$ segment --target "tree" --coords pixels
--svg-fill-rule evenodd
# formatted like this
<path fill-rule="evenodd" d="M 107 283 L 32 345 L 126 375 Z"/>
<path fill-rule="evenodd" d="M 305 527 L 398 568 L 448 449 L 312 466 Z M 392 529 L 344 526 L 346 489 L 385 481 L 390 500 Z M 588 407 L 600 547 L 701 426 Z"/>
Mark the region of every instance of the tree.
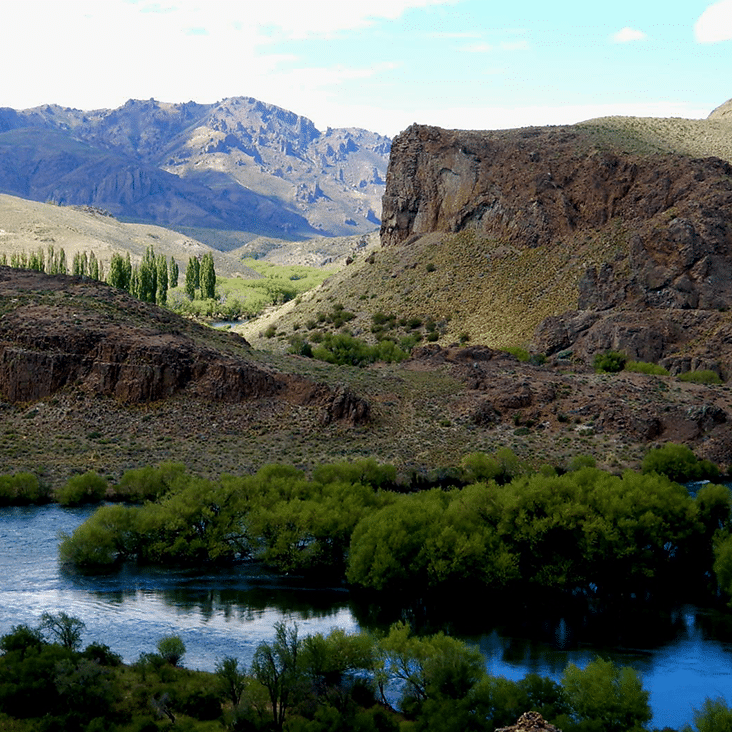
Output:
<path fill-rule="evenodd" d="M 59 644 L 72 651 L 77 649 L 80 644 L 82 632 L 85 627 L 83 621 L 70 616 L 63 612 L 56 614 L 52 614 L 48 612 L 44 612 L 41 617 L 41 629 L 46 630 L 54 637 Z"/>
<path fill-rule="evenodd" d="M 711 699 L 706 698 L 702 709 L 694 709 L 693 715 L 694 723 L 694 727 L 697 732 L 732 732 L 732 710 L 722 698 Z M 682 728 L 682 732 L 692 732 L 692 726 L 686 725 Z"/>
<path fill-rule="evenodd" d="M 192 301 L 195 297 L 196 283 L 197 276 L 196 278 L 197 264 L 198 260 L 194 257 L 190 257 L 186 268 L 185 279 L 185 292 L 188 298 Z"/>
<path fill-rule="evenodd" d="M 157 264 L 153 248 L 151 245 L 145 253 L 138 269 L 138 288 L 137 297 L 144 302 L 155 303 L 156 301 L 158 285 L 157 280 Z"/>
<path fill-rule="evenodd" d="M 111 257 L 107 282 L 111 285 L 127 291 L 131 290 L 130 289 L 131 265 L 128 252 L 126 259 L 121 254 L 115 253 Z"/>
<path fill-rule="evenodd" d="M 243 668 L 240 667 L 239 662 L 236 658 L 229 656 L 215 663 L 215 671 L 219 685 L 223 695 L 231 702 L 233 707 L 238 707 L 242 695 L 247 685 L 247 676 Z"/>
<path fill-rule="evenodd" d="M 29 649 L 39 649 L 44 643 L 41 631 L 24 624 L 11 627 L 11 632 L 0 637 L 0 651 L 6 654 L 16 652 L 18 652 L 21 659 Z"/>
<path fill-rule="evenodd" d="M 88 264 L 88 273 L 90 278 L 96 280 L 100 280 L 100 266 L 95 254 L 92 250 L 89 255 Z"/>
<path fill-rule="evenodd" d="M 200 264 L 200 274 L 199 274 L 201 294 L 202 299 L 213 299 L 215 296 L 216 277 L 213 256 L 210 252 L 203 255 Z"/>
<path fill-rule="evenodd" d="M 641 468 L 643 473 L 649 473 L 654 472 L 665 475 L 673 481 L 680 482 L 699 480 L 719 477 L 719 468 L 709 460 L 699 460 L 688 446 L 674 443 L 668 443 L 661 447 L 652 449 L 644 457 Z"/>
<path fill-rule="evenodd" d="M 157 285 L 156 302 L 161 305 L 167 304 L 167 294 L 169 282 L 168 279 L 168 268 L 165 256 L 161 254 L 158 257 L 156 261 L 157 271 Z"/>
<path fill-rule="evenodd" d="M 177 263 L 172 255 L 169 262 L 169 270 L 168 275 L 169 287 L 172 289 L 178 287 L 179 272 L 179 268 Z"/>
<path fill-rule="evenodd" d="M 600 724 L 603 732 L 626 732 L 636 727 L 640 727 L 651 720 L 652 715 L 649 703 L 649 692 L 644 690 L 640 676 L 633 668 L 626 666 L 618 667 L 611 661 L 598 658 L 582 669 L 570 663 L 565 670 L 562 679 L 565 699 L 570 711 L 570 716 L 577 722 L 594 721 Z"/>
<path fill-rule="evenodd" d="M 269 696 L 274 725 L 277 730 L 282 730 L 286 715 L 295 697 L 301 677 L 301 666 L 300 655 L 301 643 L 298 638 L 298 629 L 296 624 L 289 628 L 284 622 L 277 622 L 275 626 L 275 641 L 271 644 L 264 642 L 259 645 L 254 655 L 251 672 L 255 679 L 266 688 Z"/>
<path fill-rule="evenodd" d="M 162 637 L 157 644 L 157 649 L 160 656 L 169 664 L 173 666 L 178 666 L 186 652 L 186 648 L 182 639 L 176 635 Z"/>
<path fill-rule="evenodd" d="M 389 633 L 379 644 L 383 657 L 382 675 L 386 674 L 385 678 L 398 679 L 403 682 L 402 703 L 410 707 L 420 704 L 428 699 L 449 699 L 458 700 L 464 698 L 482 678 L 485 673 L 485 661 L 479 649 L 470 646 L 441 632 L 433 636 L 422 638 L 411 635 L 409 625 L 399 622 L 392 626 Z"/>

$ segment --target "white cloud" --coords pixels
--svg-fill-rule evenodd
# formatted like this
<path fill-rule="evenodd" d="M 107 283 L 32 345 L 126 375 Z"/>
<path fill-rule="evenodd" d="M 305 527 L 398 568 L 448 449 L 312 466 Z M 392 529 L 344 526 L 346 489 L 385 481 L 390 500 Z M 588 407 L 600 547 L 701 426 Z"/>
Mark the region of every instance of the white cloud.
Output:
<path fill-rule="evenodd" d="M 612 36 L 612 41 L 616 43 L 626 43 L 639 41 L 647 39 L 647 35 L 642 31 L 626 26 Z"/>
<path fill-rule="evenodd" d="M 486 43 L 476 43 L 461 47 L 461 51 L 469 53 L 486 53 L 492 51 L 494 47 L 490 44 Z"/>
<path fill-rule="evenodd" d="M 289 0 L 267 0 L 261 3 L 233 3 L 229 0 L 174 0 L 164 3 L 147 0 L 124 0 L 143 12 L 151 14 L 163 14 L 177 26 L 185 17 L 193 27 L 207 27 L 211 18 L 226 18 L 229 23 L 242 27 L 258 28 L 264 33 L 270 32 L 280 33 L 290 38 L 301 38 L 332 35 L 343 31 L 363 29 L 380 20 L 395 20 L 409 10 L 434 6 L 453 4 L 459 0 L 370 0 L 366 2 L 344 2 L 340 0 L 310 0 L 306 2 L 293 2 Z"/>
<path fill-rule="evenodd" d="M 694 27 L 695 37 L 698 42 L 705 43 L 712 43 L 729 40 L 732 40 L 732 0 L 721 0 L 709 6 L 698 19 Z"/>

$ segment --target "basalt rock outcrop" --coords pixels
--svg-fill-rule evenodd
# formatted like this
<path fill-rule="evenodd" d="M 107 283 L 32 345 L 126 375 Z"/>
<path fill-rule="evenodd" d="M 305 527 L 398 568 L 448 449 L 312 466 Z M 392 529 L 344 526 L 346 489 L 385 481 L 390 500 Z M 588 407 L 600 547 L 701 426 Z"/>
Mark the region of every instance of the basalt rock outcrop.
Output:
<path fill-rule="evenodd" d="M 558 728 L 545 721 L 539 712 L 525 712 L 519 719 L 515 725 L 497 729 L 496 732 L 561 732 Z"/>
<path fill-rule="evenodd" d="M 575 280 L 566 284 L 576 292 L 576 310 L 556 313 L 538 325 L 532 348 L 548 355 L 571 349 L 576 358 L 588 362 L 596 352 L 612 348 L 624 350 L 630 358 L 664 363 L 674 373 L 694 368 L 712 368 L 725 377 L 732 373 L 732 319 L 726 312 L 732 305 L 732 165 L 718 158 L 695 159 L 677 154 L 631 154 L 618 147 L 596 145 L 589 130 L 576 127 L 538 128 L 492 132 L 459 131 L 414 125 L 394 139 L 383 205 L 381 236 L 383 245 L 407 247 L 422 235 L 435 232 L 453 233 L 468 229 L 492 245 L 499 241 L 516 249 L 565 247 L 575 258 Z"/>
<path fill-rule="evenodd" d="M 337 421 L 359 424 L 369 420 L 369 404 L 346 388 L 332 388 L 292 373 L 283 373 L 246 357 L 246 341 L 235 334 L 216 333 L 157 307 L 144 304 L 107 285 L 62 275 L 54 276 L 0 267 L 0 300 L 3 304 L 0 320 L 0 393 L 9 402 L 30 402 L 49 397 L 63 389 L 75 388 L 86 394 L 107 396 L 129 405 L 150 402 L 181 394 L 205 401 L 233 403 L 259 399 L 282 400 L 319 409 L 321 424 Z"/>

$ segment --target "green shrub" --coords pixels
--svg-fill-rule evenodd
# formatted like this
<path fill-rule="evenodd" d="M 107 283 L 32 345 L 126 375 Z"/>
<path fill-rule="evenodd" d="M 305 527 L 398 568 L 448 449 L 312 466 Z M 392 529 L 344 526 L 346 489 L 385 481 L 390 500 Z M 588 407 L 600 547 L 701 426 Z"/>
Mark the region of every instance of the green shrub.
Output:
<path fill-rule="evenodd" d="M 654 375 L 667 376 L 669 375 L 669 371 L 661 365 L 642 361 L 627 361 L 624 367 L 626 371 Z"/>
<path fill-rule="evenodd" d="M 107 480 L 93 471 L 82 474 L 73 476 L 67 481 L 65 485 L 56 490 L 56 500 L 62 505 L 71 506 L 86 503 L 95 503 L 100 501 L 104 498 L 108 485 Z"/>
<path fill-rule="evenodd" d="M 706 698 L 702 708 L 693 710 L 694 726 L 697 732 L 729 732 L 732 728 L 732 711 L 723 698 L 714 699 Z M 692 727 L 688 725 L 682 728 L 682 732 L 692 732 Z"/>
<path fill-rule="evenodd" d="M 38 480 L 36 476 L 30 473 L 17 473 L 13 475 L 6 475 L 0 476 L 0 505 L 20 505 L 39 502 L 45 497 Z"/>
<path fill-rule="evenodd" d="M 334 335 L 329 333 L 324 335 L 321 344 L 312 350 L 312 356 L 316 359 L 339 365 L 363 366 L 378 360 L 388 362 L 401 361 L 408 357 L 407 353 L 390 340 L 382 340 L 376 346 L 371 346 L 361 340 L 347 334 L 341 333 Z"/>
<path fill-rule="evenodd" d="M 530 357 L 529 352 L 525 348 L 517 347 L 508 347 L 501 350 L 512 355 L 516 358 L 521 362 L 528 362 Z"/>
<path fill-rule="evenodd" d="M 587 455 L 575 455 L 570 461 L 567 467 L 567 472 L 573 472 L 587 467 L 592 468 L 596 468 L 596 461 L 594 457 Z"/>
<path fill-rule="evenodd" d="M 709 370 L 699 370 L 682 373 L 677 377 L 680 381 L 699 384 L 714 385 L 718 385 L 723 383 L 721 378 L 716 372 Z"/>
<path fill-rule="evenodd" d="M 170 488 L 179 484 L 185 475 L 185 466 L 181 463 L 170 463 L 163 463 L 158 467 L 145 467 L 129 470 L 124 473 L 115 489 L 115 497 L 122 500 L 137 502 L 156 499 L 167 493 Z"/>
<path fill-rule="evenodd" d="M 688 446 L 672 443 L 668 443 L 662 447 L 650 450 L 643 459 L 641 469 L 644 474 L 653 472 L 664 475 L 676 482 L 682 482 L 716 478 L 719 474 L 719 468 L 709 460 L 699 460 Z"/>
<path fill-rule="evenodd" d="M 652 715 L 649 703 L 649 692 L 644 689 L 640 675 L 632 668 L 628 666 L 618 667 L 611 661 L 598 658 L 582 669 L 571 663 L 566 668 L 562 677 L 564 696 L 570 711 L 570 717 L 577 723 L 596 723 L 589 729 L 601 729 L 605 732 L 624 732 L 628 730 L 641 728 L 651 720 Z"/>
<path fill-rule="evenodd" d="M 177 666 L 180 662 L 185 654 L 186 650 L 183 640 L 177 635 L 162 637 L 157 644 L 157 649 L 160 656 L 168 663 L 173 666 Z"/>
<path fill-rule="evenodd" d="M 593 363 L 594 368 L 597 373 L 617 373 L 623 370 L 627 361 L 627 357 L 621 352 L 611 350 L 595 356 Z"/>
<path fill-rule="evenodd" d="M 289 352 L 292 354 L 312 358 L 313 352 L 311 344 L 304 338 L 299 336 L 293 336 L 289 338 L 290 347 Z"/>

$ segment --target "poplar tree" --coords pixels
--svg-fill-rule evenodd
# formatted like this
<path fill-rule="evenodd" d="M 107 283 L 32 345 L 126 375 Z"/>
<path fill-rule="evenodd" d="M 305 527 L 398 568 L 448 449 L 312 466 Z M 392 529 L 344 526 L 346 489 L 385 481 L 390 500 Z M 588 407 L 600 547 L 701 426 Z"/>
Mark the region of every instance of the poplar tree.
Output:
<path fill-rule="evenodd" d="M 191 301 L 195 298 L 196 281 L 195 272 L 195 267 L 194 262 L 198 262 L 196 258 L 190 257 L 186 268 L 185 279 L 185 293 Z"/>
<path fill-rule="evenodd" d="M 216 277 L 212 253 L 207 253 L 202 257 L 200 265 L 200 286 L 202 299 L 213 299 L 215 296 L 215 291 Z"/>
<path fill-rule="evenodd" d="M 168 277 L 168 266 L 164 255 L 162 254 L 157 257 L 157 283 L 156 300 L 157 304 L 164 305 L 167 303 L 167 293 L 169 284 Z"/>
<path fill-rule="evenodd" d="M 169 288 L 173 289 L 178 286 L 179 273 L 179 268 L 173 256 L 171 254 L 169 265 L 168 282 Z"/>

